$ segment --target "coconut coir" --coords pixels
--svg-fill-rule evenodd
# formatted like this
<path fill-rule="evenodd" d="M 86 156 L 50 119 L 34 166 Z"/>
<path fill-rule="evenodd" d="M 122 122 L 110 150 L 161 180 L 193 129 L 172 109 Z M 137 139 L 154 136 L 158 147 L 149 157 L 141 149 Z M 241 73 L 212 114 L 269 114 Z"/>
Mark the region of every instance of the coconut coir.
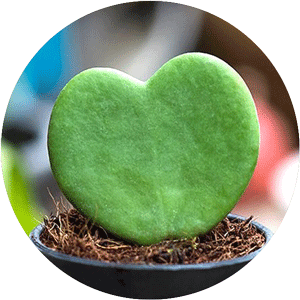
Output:
<path fill-rule="evenodd" d="M 69 255 L 108 262 L 148 264 L 193 264 L 209 262 L 214 262 L 231 259 L 246 255 L 262 247 L 265 242 L 265 238 L 251 223 L 253 216 L 244 221 L 235 219 L 231 220 L 226 218 L 207 234 L 202 236 L 198 236 L 192 239 L 166 240 L 160 243 L 148 246 L 143 246 L 135 245 L 119 239 L 108 233 L 102 228 L 95 225 L 83 216 L 75 209 L 60 208 L 56 215 L 52 215 L 44 220 L 44 230 L 40 237 L 42 243 L 46 246 L 52 249 Z"/>

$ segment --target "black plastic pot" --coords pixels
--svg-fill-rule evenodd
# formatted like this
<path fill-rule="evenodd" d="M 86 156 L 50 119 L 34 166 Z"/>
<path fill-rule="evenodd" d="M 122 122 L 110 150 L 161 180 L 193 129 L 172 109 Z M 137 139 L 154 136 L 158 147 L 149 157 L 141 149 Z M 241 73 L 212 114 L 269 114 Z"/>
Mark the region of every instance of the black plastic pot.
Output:
<path fill-rule="evenodd" d="M 141 265 L 129 264 L 107 263 L 94 260 L 79 258 L 60 253 L 44 246 L 38 238 L 43 230 L 43 225 L 39 225 L 31 232 L 30 237 L 33 242 L 42 253 L 53 263 L 60 269 L 75 279 L 95 289 L 111 294 L 124 297 L 140 299 L 157 299 L 177 297 L 197 292 L 212 286 L 222 281 L 237 272 L 255 257 L 262 249 L 262 248 L 250 254 L 236 259 L 212 263 L 207 263 L 184 265 Z M 270 240 L 272 233 L 269 229 L 256 222 L 252 222 L 259 232 L 263 233 L 266 239 L 266 243 Z M 245 218 L 230 214 L 227 216 L 231 219 L 236 218 L 243 220 Z"/>

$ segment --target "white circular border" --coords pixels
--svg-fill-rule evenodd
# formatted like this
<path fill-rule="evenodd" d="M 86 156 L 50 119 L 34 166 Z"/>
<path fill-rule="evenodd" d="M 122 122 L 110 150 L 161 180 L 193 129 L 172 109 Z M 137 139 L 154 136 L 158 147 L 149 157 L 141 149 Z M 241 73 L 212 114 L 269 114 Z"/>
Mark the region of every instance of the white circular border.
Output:
<path fill-rule="evenodd" d="M 108 4 L 94 0 L 87 1 L 55 0 L 48 2 L 34 0 L 20 1 L 7 2 L 2 8 L 1 27 L 1 89 L 0 122 L 2 126 L 7 104 L 16 83 L 29 61 L 45 43 L 61 29 L 80 18 L 94 11 L 104 8 Z M 300 104 L 297 98 L 299 86 L 299 73 L 300 65 L 298 56 L 300 51 L 297 41 L 299 23 L 297 2 L 280 2 L 255 0 L 249 1 L 232 0 L 224 1 L 210 0 L 212 1 L 175 1 L 179 3 L 192 6 L 216 15 L 242 31 L 246 35 L 266 54 L 277 70 L 285 84 L 293 103 L 298 121 L 300 112 Z M 0 226 L 2 233 L 0 252 L 1 256 L 1 271 L 2 277 L 0 295 L 9 295 L 9 299 L 20 299 L 27 296 L 32 300 L 52 300 L 54 296 L 58 299 L 85 299 L 92 298 L 113 299 L 117 297 L 99 292 L 79 283 L 60 271 L 39 253 L 31 243 L 18 222 L 10 205 L 4 186 L 3 179 L 0 179 L 0 191 L 2 196 Z M 184 296 L 189 299 L 207 298 L 216 299 L 220 297 L 224 300 L 240 297 L 244 300 L 263 299 L 294 299 L 295 295 L 299 294 L 297 273 L 300 263 L 293 250 L 299 251 L 300 241 L 296 238 L 299 234 L 297 229 L 300 210 L 300 185 L 298 180 L 295 192 L 288 211 L 280 227 L 267 247 L 251 263 L 227 280 L 211 288 L 192 295 Z M 120 4 L 120 1 L 110 1 L 109 5 Z"/>

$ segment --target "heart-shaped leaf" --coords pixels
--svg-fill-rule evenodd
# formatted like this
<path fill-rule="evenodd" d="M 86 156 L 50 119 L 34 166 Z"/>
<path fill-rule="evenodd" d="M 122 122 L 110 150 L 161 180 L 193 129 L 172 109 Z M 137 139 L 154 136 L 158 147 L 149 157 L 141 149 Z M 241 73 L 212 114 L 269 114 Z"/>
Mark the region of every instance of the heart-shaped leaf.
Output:
<path fill-rule="evenodd" d="M 63 193 L 77 209 L 103 227 L 122 238 L 141 244 L 151 244 L 167 238 L 191 237 L 207 232 L 226 216 L 236 204 L 251 178 L 257 161 L 259 145 L 259 127 L 255 107 L 250 92 L 241 78 L 232 68 L 218 58 L 206 54 L 191 53 L 172 58 L 146 82 L 139 81 L 121 72 L 112 69 L 96 68 L 87 70 L 74 77 L 61 92 L 54 106 L 49 126 L 48 141 L 50 159 L 53 173 Z"/>

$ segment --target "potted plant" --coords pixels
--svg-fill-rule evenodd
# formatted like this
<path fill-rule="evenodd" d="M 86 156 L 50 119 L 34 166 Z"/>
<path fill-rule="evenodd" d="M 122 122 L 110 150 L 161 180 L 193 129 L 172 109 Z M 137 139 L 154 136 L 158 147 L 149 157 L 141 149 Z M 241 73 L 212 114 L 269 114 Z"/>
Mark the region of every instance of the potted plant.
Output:
<path fill-rule="evenodd" d="M 174 58 L 164 65 L 146 82 L 139 81 L 119 71 L 106 68 L 93 68 L 76 75 L 62 90 L 53 108 L 48 131 L 48 145 L 50 161 L 53 173 L 64 195 L 80 213 L 118 239 L 143 248 L 169 241 L 189 241 L 191 247 L 198 247 L 192 241 L 211 232 L 232 210 L 250 181 L 257 161 L 259 146 L 259 126 L 254 102 L 244 81 L 228 64 L 213 56 L 200 53 L 187 53 Z M 145 298 L 164 298 L 178 296 L 201 290 L 230 276 L 253 258 L 259 250 L 235 259 L 208 263 L 163 265 L 104 262 L 71 256 L 52 250 L 41 243 L 40 234 L 45 231 L 45 226 L 36 228 L 31 235 L 32 240 L 45 255 L 59 267 L 75 278 L 95 288 L 126 297 Z M 258 224 L 252 224 L 267 242 L 270 237 L 270 231 Z M 234 221 L 230 214 L 227 219 L 242 226 L 247 220 Z M 167 248 L 167 252 L 178 253 L 178 249 Z M 52 224 L 60 224 L 61 216 Z"/>

